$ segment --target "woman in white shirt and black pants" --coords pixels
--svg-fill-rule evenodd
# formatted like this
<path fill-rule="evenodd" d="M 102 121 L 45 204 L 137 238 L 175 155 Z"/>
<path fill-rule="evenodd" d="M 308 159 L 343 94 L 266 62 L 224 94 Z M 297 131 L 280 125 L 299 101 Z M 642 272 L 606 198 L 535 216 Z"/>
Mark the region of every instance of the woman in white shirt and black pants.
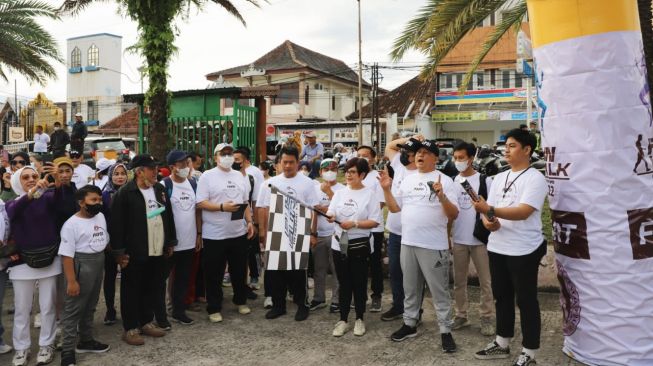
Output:
<path fill-rule="evenodd" d="M 380 207 L 374 191 L 361 183 L 371 169 L 366 160 L 359 158 L 353 158 L 347 162 L 344 169 L 347 187 L 336 192 L 332 199 L 327 214 L 331 217 L 330 222 L 338 221 L 340 225 L 336 225 L 334 239 L 332 243 L 333 257 L 340 286 L 339 292 L 340 318 L 332 334 L 337 337 L 341 336 L 348 331 L 349 327 L 347 322 L 353 293 L 356 316 L 354 334 L 361 337 L 365 332 L 363 317 L 365 311 L 367 296 L 367 276 L 371 250 L 370 243 L 371 230 L 379 225 Z M 340 244 L 346 242 L 346 246 Z"/>

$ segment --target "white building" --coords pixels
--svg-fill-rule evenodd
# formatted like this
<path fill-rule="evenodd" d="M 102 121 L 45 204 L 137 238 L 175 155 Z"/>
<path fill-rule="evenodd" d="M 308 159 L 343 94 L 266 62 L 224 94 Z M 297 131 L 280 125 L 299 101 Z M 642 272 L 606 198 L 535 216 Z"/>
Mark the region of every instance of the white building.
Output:
<path fill-rule="evenodd" d="M 68 38 L 67 43 L 67 63 L 68 67 L 67 82 L 67 109 L 68 123 L 74 122 L 75 113 L 82 113 L 88 126 L 98 126 L 108 121 L 122 113 L 121 81 L 122 37 L 105 33 Z"/>

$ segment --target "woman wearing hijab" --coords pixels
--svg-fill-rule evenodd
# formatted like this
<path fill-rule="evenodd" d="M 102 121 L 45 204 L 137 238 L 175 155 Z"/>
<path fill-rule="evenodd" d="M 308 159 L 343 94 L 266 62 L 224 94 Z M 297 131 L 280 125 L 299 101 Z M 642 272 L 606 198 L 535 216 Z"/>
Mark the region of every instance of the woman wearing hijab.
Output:
<path fill-rule="evenodd" d="M 104 325 L 111 325 L 116 323 L 116 312 L 114 304 L 115 296 L 115 282 L 117 274 L 117 264 L 115 258 L 111 253 L 111 249 L 108 245 L 105 254 L 105 271 L 104 276 L 103 289 L 107 311 L 104 320 Z M 102 193 L 103 211 L 107 224 L 109 225 L 111 216 L 110 207 L 113 196 L 128 180 L 127 169 L 125 165 L 121 163 L 115 163 L 108 168 L 107 175 L 109 179 L 106 184 Z"/>
<path fill-rule="evenodd" d="M 16 350 L 12 364 L 16 366 L 26 365 L 30 356 L 30 316 L 35 286 L 38 280 L 39 288 L 38 294 L 41 317 L 41 325 L 39 343 L 40 348 L 37 358 L 37 364 L 47 364 L 53 360 L 55 348 L 57 277 L 62 271 L 61 261 L 57 255 L 59 236 L 55 219 L 52 214 L 61 199 L 61 184 L 57 172 L 53 170 L 52 175 L 55 179 L 54 189 L 48 189 L 50 185 L 46 179 L 39 180 L 39 173 L 33 167 L 23 167 L 13 174 L 11 180 L 12 189 L 19 197 L 6 204 L 7 215 L 11 224 L 11 236 L 20 254 L 10 263 L 9 276 L 13 284 L 15 309 L 13 333 L 13 342 Z"/>

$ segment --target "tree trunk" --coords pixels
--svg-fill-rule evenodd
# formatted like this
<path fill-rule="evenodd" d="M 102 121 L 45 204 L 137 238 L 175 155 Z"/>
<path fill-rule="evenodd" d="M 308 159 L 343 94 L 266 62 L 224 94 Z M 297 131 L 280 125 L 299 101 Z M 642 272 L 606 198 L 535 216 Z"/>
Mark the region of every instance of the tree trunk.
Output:
<path fill-rule="evenodd" d="M 653 29 L 652 0 L 637 0 L 641 31 L 643 43 L 649 88 L 653 87 Z M 651 105 L 653 105 L 653 98 L 651 98 Z"/>

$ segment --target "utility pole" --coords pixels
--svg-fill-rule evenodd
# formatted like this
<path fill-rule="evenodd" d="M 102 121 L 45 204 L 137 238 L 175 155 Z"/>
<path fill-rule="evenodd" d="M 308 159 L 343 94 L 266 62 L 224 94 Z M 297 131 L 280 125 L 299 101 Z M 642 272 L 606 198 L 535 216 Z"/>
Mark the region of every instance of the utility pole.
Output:
<path fill-rule="evenodd" d="M 358 136 L 358 146 L 361 146 L 363 143 L 363 122 L 362 109 L 363 105 L 362 88 L 362 47 L 361 14 L 361 7 L 360 0 L 357 0 L 358 4 L 358 54 L 359 58 L 358 63 L 358 95 L 359 93 L 358 102 L 358 113 L 359 117 Z"/>
<path fill-rule="evenodd" d="M 379 115 L 379 85 L 380 81 L 378 61 L 375 65 L 375 94 L 374 92 L 375 103 L 374 112 L 378 144 L 377 149 L 378 152 L 381 153 L 382 144 L 381 143 L 380 116 Z"/>

